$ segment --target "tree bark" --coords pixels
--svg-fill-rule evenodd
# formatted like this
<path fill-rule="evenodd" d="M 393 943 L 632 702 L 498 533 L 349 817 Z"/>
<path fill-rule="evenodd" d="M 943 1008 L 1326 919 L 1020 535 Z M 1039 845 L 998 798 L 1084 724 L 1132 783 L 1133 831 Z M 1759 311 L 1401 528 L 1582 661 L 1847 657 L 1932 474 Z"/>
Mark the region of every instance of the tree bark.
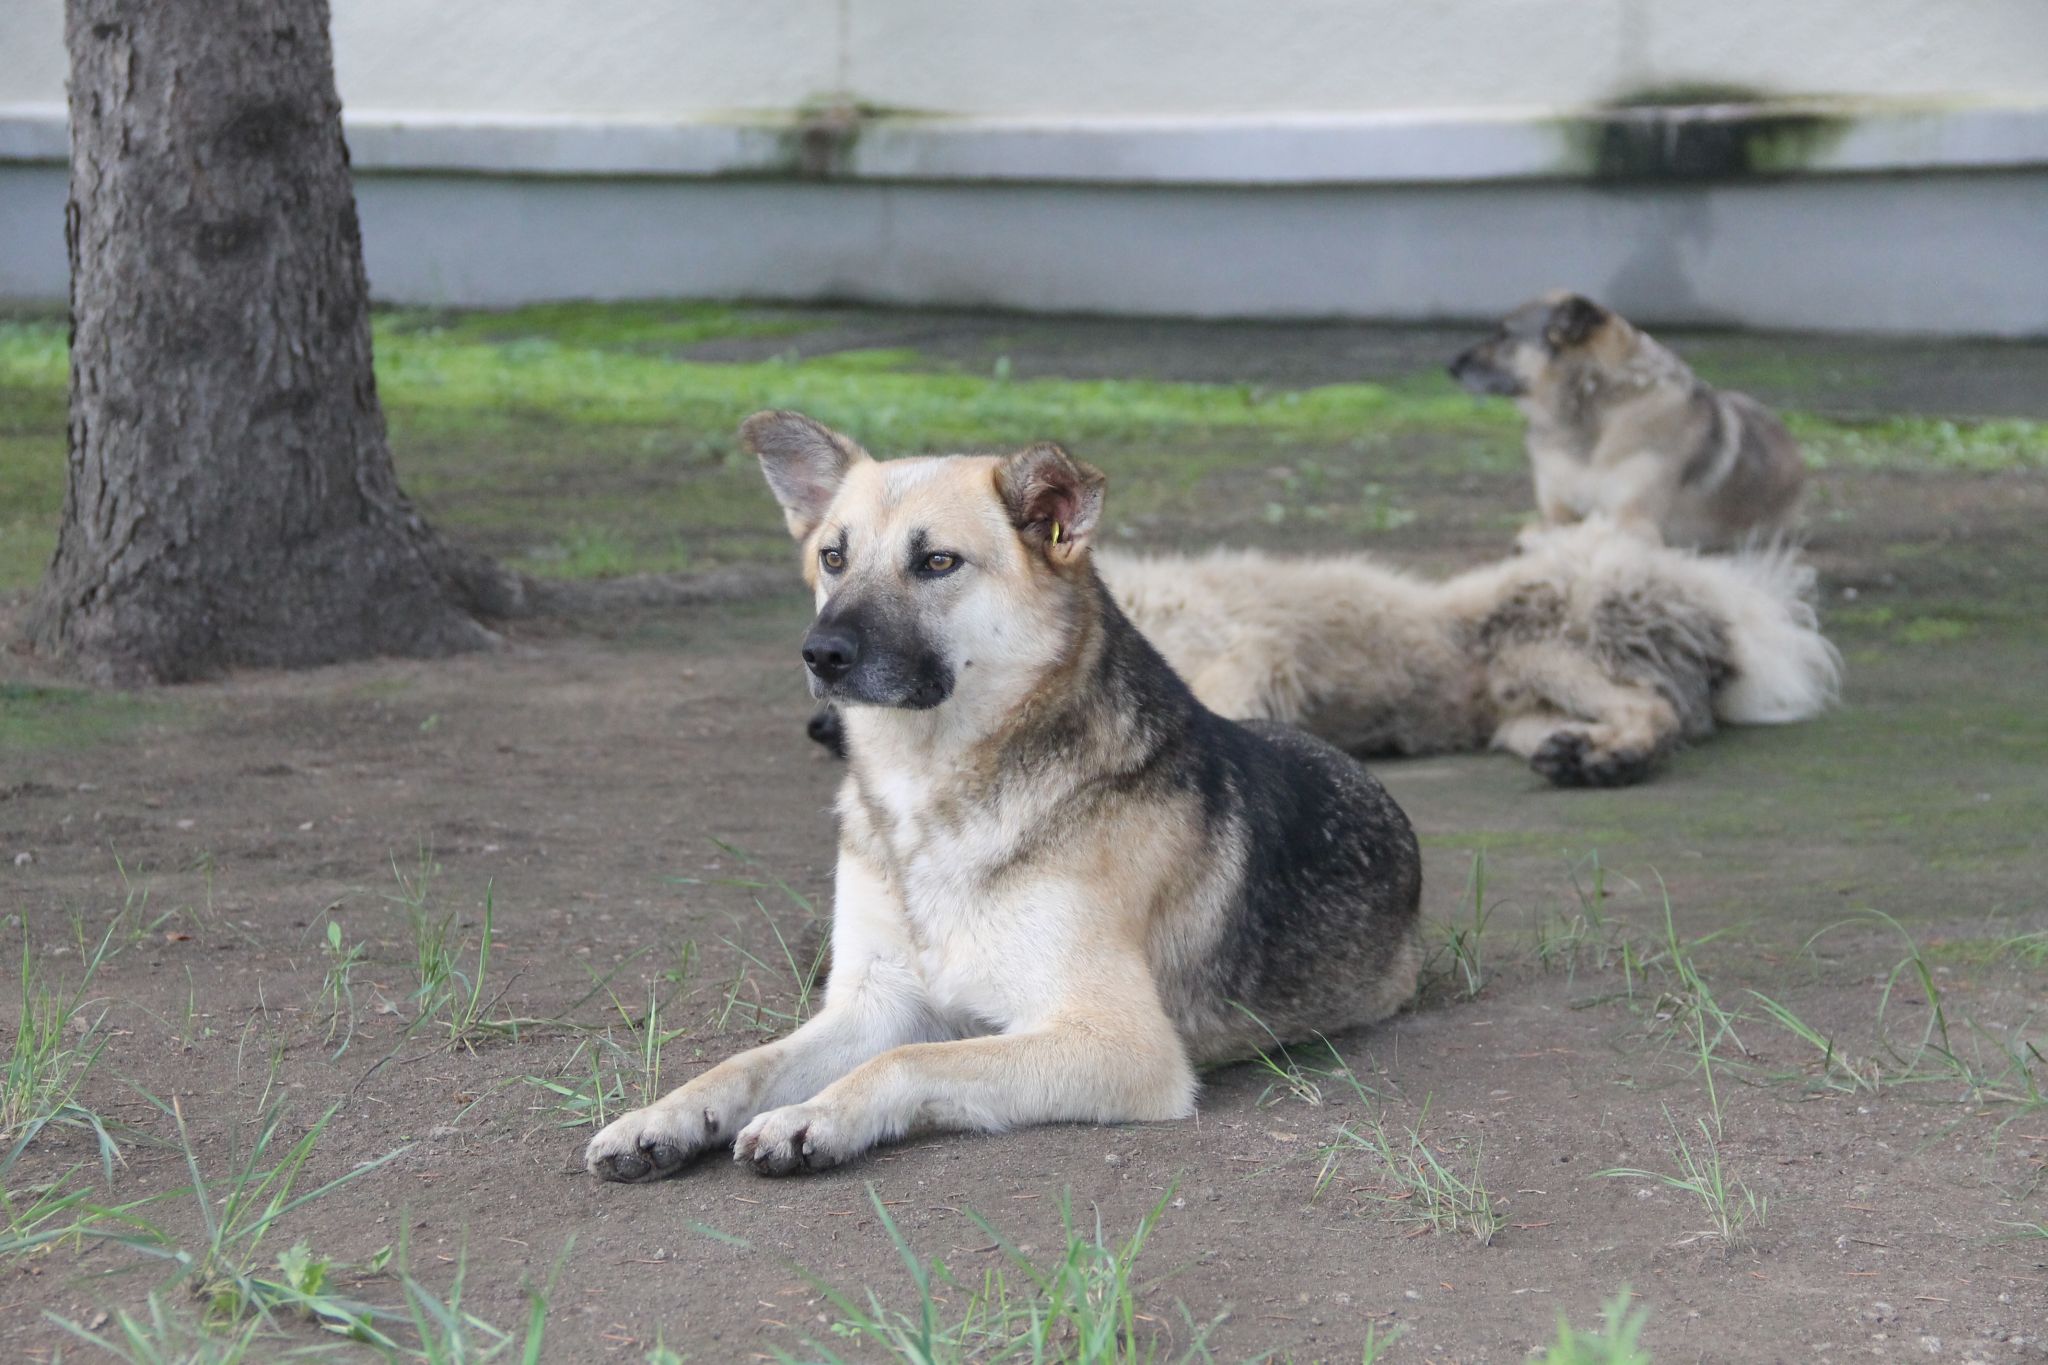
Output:
<path fill-rule="evenodd" d="M 485 646 L 497 638 L 477 619 L 521 609 L 523 581 L 442 542 L 397 487 L 372 370 L 366 281 L 323 0 L 67 0 L 66 38 L 70 59 L 71 189 L 67 215 L 72 315 L 68 483 L 58 548 L 29 617 L 30 639 L 103 682 L 173 682 L 235 665 L 300 666 L 378 654 L 431 655 Z"/>

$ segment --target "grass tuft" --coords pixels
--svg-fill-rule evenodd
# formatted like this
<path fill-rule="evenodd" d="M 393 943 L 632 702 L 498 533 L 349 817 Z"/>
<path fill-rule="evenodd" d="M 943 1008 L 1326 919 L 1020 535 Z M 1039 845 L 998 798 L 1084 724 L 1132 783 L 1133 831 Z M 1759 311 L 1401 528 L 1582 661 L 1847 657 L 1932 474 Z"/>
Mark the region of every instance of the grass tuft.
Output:
<path fill-rule="evenodd" d="M 114 943 L 126 913 L 117 916 L 94 945 L 80 939 L 83 970 L 70 988 L 54 986 L 40 972 L 26 921 L 22 923 L 19 1012 L 4 1074 L 0 1076 L 0 1140 L 8 1144 L 0 1161 L 0 1186 L 30 1143 L 53 1125 L 86 1131 L 93 1136 L 106 1180 L 111 1183 L 120 1152 L 103 1117 L 78 1099 L 79 1092 L 103 1054 L 108 1040 L 104 1012 L 89 995 L 97 973 L 117 950 Z"/>
<path fill-rule="evenodd" d="M 1481 848 L 1473 853 L 1464 899 L 1472 911 L 1469 925 L 1453 922 L 1442 925 L 1443 941 L 1426 970 L 1427 974 L 1448 979 L 1458 999 L 1475 999 L 1487 985 L 1486 930 L 1500 903 L 1487 900 L 1487 867 L 1485 850 Z M 1447 962 L 1448 966 L 1438 967 L 1437 962 Z"/>
<path fill-rule="evenodd" d="M 940 1259 L 919 1257 L 870 1183 L 869 1201 L 905 1268 L 916 1296 L 908 1309 L 893 1308 L 872 1285 L 855 1298 L 800 1266 L 791 1267 L 823 1295 L 838 1316 L 827 1325 L 829 1341 L 807 1340 L 803 1358 L 776 1348 L 776 1358 L 788 1365 L 801 1359 L 827 1365 L 887 1360 L 916 1365 L 962 1365 L 966 1362 L 1069 1362 L 1073 1365 L 1134 1365 L 1138 1362 L 1192 1362 L 1210 1359 L 1205 1340 L 1216 1323 L 1197 1324 L 1181 1310 L 1181 1332 L 1156 1314 L 1141 1312 L 1138 1305 L 1150 1286 L 1138 1277 L 1137 1261 L 1174 1195 L 1170 1188 L 1127 1239 L 1110 1240 L 1098 1216 L 1090 1229 L 1076 1227 L 1070 1201 L 1062 1200 L 1063 1245 L 1050 1261 L 1037 1262 L 978 1214 L 968 1213 L 1001 1253 L 1004 1260 L 976 1277 L 958 1278 Z M 747 1242 L 699 1225 L 698 1231 L 728 1244 L 747 1249 Z"/>
<path fill-rule="evenodd" d="M 1417 1126 L 1404 1128 L 1399 1141 L 1389 1136 L 1384 1119 L 1376 1115 L 1361 1128 L 1348 1124 L 1341 1126 L 1336 1140 L 1322 1149 L 1323 1164 L 1316 1186 L 1319 1197 L 1334 1181 L 1346 1156 L 1363 1153 L 1378 1159 L 1381 1184 L 1354 1190 L 1387 1206 L 1396 1221 L 1412 1223 L 1437 1233 L 1462 1232 L 1486 1247 L 1506 1224 L 1482 1178 L 1483 1146 L 1474 1145 L 1468 1169 L 1434 1149 L 1424 1137 L 1430 1103 L 1426 1100 Z"/>
<path fill-rule="evenodd" d="M 496 1014 L 505 990 L 492 991 L 488 972 L 496 936 L 494 884 L 486 883 L 483 911 L 473 960 L 465 960 L 454 908 L 440 913 L 432 906 L 432 885 L 440 869 L 424 848 L 411 875 L 392 863 L 399 890 L 393 898 L 405 912 L 416 986 L 411 999 L 416 1011 L 408 1033 L 437 1022 L 445 1031 L 448 1044 L 472 1050 L 477 1042 L 497 1038 L 518 1039 L 522 1031 L 558 1021 Z"/>
<path fill-rule="evenodd" d="M 1557 1340 L 1543 1355 L 1540 1365 L 1651 1365 L 1651 1357 L 1639 1344 L 1639 1338 L 1649 1316 L 1646 1309 L 1629 1310 L 1630 1291 L 1625 1287 L 1601 1311 L 1605 1332 L 1589 1332 L 1572 1328 L 1563 1314 L 1559 1315 Z"/>
<path fill-rule="evenodd" d="M 1725 1168 L 1720 1146 L 1724 1134 L 1724 1116 L 1714 1072 L 1714 1049 L 1722 1033 L 1709 1034 L 1709 1025 L 1725 1029 L 1727 1016 L 1712 1004 L 1711 994 L 1702 994 L 1707 1006 L 1695 1009 L 1689 1019 L 1710 1115 L 1696 1118 L 1697 1142 L 1691 1139 L 1666 1104 L 1662 1109 L 1671 1141 L 1674 1170 L 1668 1172 L 1631 1168 L 1610 1168 L 1595 1173 L 1599 1177 L 1648 1179 L 1691 1196 L 1709 1219 L 1710 1226 L 1680 1240 L 1690 1242 L 1713 1236 L 1725 1247 L 1738 1246 L 1766 1224 L 1769 1203 Z M 1688 968 L 1684 974 L 1697 983 L 1697 973 Z M 1675 931 L 1670 940 L 1676 950 Z M 1705 993 L 1703 982 L 1696 989 Z"/>

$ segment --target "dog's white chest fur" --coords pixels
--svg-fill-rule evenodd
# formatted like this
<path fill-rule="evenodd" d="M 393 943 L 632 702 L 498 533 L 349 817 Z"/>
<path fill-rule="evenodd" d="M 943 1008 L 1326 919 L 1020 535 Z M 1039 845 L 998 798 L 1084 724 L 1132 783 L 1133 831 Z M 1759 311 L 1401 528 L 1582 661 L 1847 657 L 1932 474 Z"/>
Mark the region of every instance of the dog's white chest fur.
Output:
<path fill-rule="evenodd" d="M 900 890 L 905 925 L 931 1005 L 966 1033 L 1020 1027 L 1042 1016 L 1052 1003 L 1049 981 L 1056 975 L 1056 944 L 1048 939 L 1042 881 L 1031 905 L 1021 904 L 1001 874 L 1028 834 L 1027 815 L 1011 801 L 963 804 L 955 790 L 929 773 L 891 769 L 869 771 L 861 782 L 867 822 L 884 848 Z"/>
<path fill-rule="evenodd" d="M 1611 491 L 1607 486 L 1612 477 L 1609 469 L 1554 456 L 1548 456 L 1539 460 L 1536 473 L 1546 496 L 1582 517 L 1601 510 L 1603 497 Z"/>

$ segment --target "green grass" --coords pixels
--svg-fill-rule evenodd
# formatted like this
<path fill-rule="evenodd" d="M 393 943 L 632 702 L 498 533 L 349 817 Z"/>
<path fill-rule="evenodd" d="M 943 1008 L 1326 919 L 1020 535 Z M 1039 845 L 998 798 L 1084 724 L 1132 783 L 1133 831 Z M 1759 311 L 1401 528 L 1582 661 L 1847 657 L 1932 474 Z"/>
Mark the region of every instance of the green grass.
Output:
<path fill-rule="evenodd" d="M 1726 1166 L 1720 1146 L 1725 1138 L 1724 1111 L 1716 1078 L 1717 1053 L 1727 1043 L 1744 1059 L 1753 1055 L 1735 1029 L 1744 1020 L 1740 1010 L 1724 1007 L 1706 981 L 1695 956 L 1698 948 L 1723 936 L 1724 930 L 1688 941 L 1679 934 L 1669 895 L 1659 878 L 1665 931 L 1660 951 L 1642 954 L 1640 972 L 1663 981 L 1652 1015 L 1660 1042 L 1684 1034 L 1707 1102 L 1707 1114 L 1695 1118 L 1696 1136 L 1674 1117 L 1668 1104 L 1661 1107 L 1670 1141 L 1670 1171 L 1612 1167 L 1595 1173 L 1600 1177 L 1647 1179 L 1692 1197 L 1710 1225 L 1681 1239 L 1688 1242 L 1712 1236 L 1728 1247 L 1744 1242 L 1766 1223 L 1769 1204 Z"/>
<path fill-rule="evenodd" d="M 1723 1156 L 1724 1111 L 1715 1077 L 1716 1050 L 1724 1041 L 1732 1042 L 1744 1056 L 1750 1055 L 1733 1032 L 1737 1015 L 1717 1004 L 1671 925 L 1667 898 L 1666 916 L 1670 967 L 1682 994 L 1664 997 L 1673 1004 L 1661 1013 L 1681 1016 L 1692 1041 L 1707 1104 L 1707 1113 L 1694 1119 L 1695 1134 L 1674 1117 L 1668 1104 L 1661 1107 L 1669 1139 L 1670 1169 L 1610 1168 L 1595 1172 L 1599 1177 L 1649 1180 L 1690 1197 L 1707 1220 L 1707 1226 L 1682 1236 L 1681 1244 L 1713 1237 L 1725 1248 L 1743 1244 L 1767 1224 L 1769 1203 L 1729 1168 Z"/>
<path fill-rule="evenodd" d="M 1681 1244 L 1712 1237 L 1725 1246 L 1738 1246 L 1767 1224 L 1768 1202 L 1727 1169 L 1720 1148 L 1718 1109 L 1711 1125 L 1705 1117 L 1695 1118 L 1697 1136 L 1691 1136 L 1666 1106 L 1663 1111 L 1670 1140 L 1671 1169 L 1609 1168 L 1595 1173 L 1601 1177 L 1649 1180 L 1689 1196 L 1707 1219 L 1707 1227 L 1683 1235 Z"/>
<path fill-rule="evenodd" d="M 716 340 L 789 336 L 809 330 L 818 324 L 795 315 L 714 303 L 673 300 L 650 300 L 615 303 L 557 302 L 497 311 L 448 311 L 421 309 L 378 310 L 379 331 L 387 334 L 431 337 L 457 343 L 512 343 L 539 335 L 567 345 L 614 351 L 662 352 Z"/>
<path fill-rule="evenodd" d="M 879 453 L 1008 448 L 1051 436 L 1108 465 L 1115 480 L 1114 518 L 1175 517 L 1207 526 L 1220 514 L 1287 519 L 1297 510 L 1355 534 L 1385 534 L 1416 518 L 1414 480 L 1465 474 L 1520 475 L 1519 420 L 1509 404 L 1473 399 L 1433 371 L 1386 384 L 1352 383 L 1301 389 L 1137 380 L 1021 379 L 936 366 L 912 351 L 871 349 L 723 364 L 683 358 L 681 351 L 706 341 L 771 337 L 830 323 L 832 314 L 682 303 L 551 304 L 499 313 L 382 312 L 375 322 L 379 383 L 402 481 L 436 520 L 517 566 L 546 576 L 585 577 L 779 560 L 787 548 L 759 476 L 737 449 L 733 429 L 745 414 L 766 406 L 798 407 L 857 436 Z M 66 356 L 61 319 L 0 320 L 0 517 L 0 590 L 33 583 L 51 551 L 63 487 Z M 1793 412 L 1789 419 L 1821 466 L 1971 471 L 2048 468 L 2048 424 L 2022 420 L 1961 422 L 1905 416 L 1852 423 Z M 1286 481 L 1246 487 L 1279 463 L 1293 471 Z"/>
<path fill-rule="evenodd" d="M 1358 1077 L 1333 1044 L 1319 1033 L 1315 1039 L 1325 1065 L 1308 1065 L 1296 1054 L 1307 1046 L 1301 1043 L 1287 1045 L 1258 1015 L 1236 1000 L 1229 1003 L 1259 1027 L 1272 1044 L 1272 1051 L 1257 1046 L 1252 1063 L 1271 1078 L 1256 1103 L 1263 1108 L 1285 1097 L 1316 1109 L 1325 1104 L 1324 1084 L 1339 1080 L 1363 1102 L 1373 1093 Z"/>
<path fill-rule="evenodd" d="M 872 1284 L 856 1292 L 836 1287 L 800 1265 L 789 1267 L 821 1293 L 835 1314 L 821 1337 L 804 1341 L 801 1352 L 771 1347 L 784 1364 L 835 1365 L 886 1360 L 912 1365 L 1057 1361 L 1072 1365 L 1132 1365 L 1209 1360 L 1205 1339 L 1215 1324 L 1193 1322 L 1182 1309 L 1177 1328 L 1138 1308 L 1154 1287 L 1136 1268 L 1149 1238 L 1174 1197 L 1170 1188 L 1128 1237 L 1112 1239 L 1097 1216 L 1089 1226 L 1077 1225 L 1070 1202 L 1062 1201 L 1062 1238 L 1050 1255 L 1035 1259 L 975 1212 L 968 1215 L 993 1242 L 1003 1258 L 987 1270 L 961 1277 L 938 1258 L 923 1258 L 911 1247 L 872 1184 L 868 1199 L 908 1275 L 908 1307 Z M 699 1224 L 698 1232 L 745 1249 L 745 1242 Z"/>
<path fill-rule="evenodd" d="M 361 1179 L 404 1152 L 404 1148 L 355 1166 L 311 1190 L 300 1192 L 301 1179 L 339 1104 L 330 1107 L 295 1140 L 285 1140 L 290 1118 L 287 1102 L 279 1098 L 261 1109 L 252 1142 L 241 1148 L 231 1130 L 227 1171 L 209 1174 L 202 1168 L 179 1098 L 167 1103 L 137 1089 L 171 1121 L 190 1181 L 187 1185 L 116 1205 L 79 1201 L 66 1205 L 63 1222 L 50 1217 L 35 1227 L 17 1227 L 0 1239 L 0 1257 L 16 1257 L 49 1245 L 65 1243 L 124 1248 L 145 1262 L 156 1261 L 166 1272 L 156 1291 L 180 1290 L 201 1305 L 199 1327 L 219 1338 L 223 1359 L 237 1359 L 233 1349 L 253 1323 L 269 1331 L 280 1313 L 308 1317 L 337 1332 L 361 1340 L 389 1342 L 374 1326 L 377 1311 L 330 1288 L 330 1264 L 301 1243 L 268 1258 L 264 1249 L 269 1236 L 290 1213 Z M 180 1326 L 155 1314 L 121 1324 L 121 1335 L 144 1360 L 150 1347 Z"/>
<path fill-rule="evenodd" d="M 517 1040 L 523 1030 L 554 1021 L 505 1015 L 498 1011 L 505 991 L 495 989 L 489 975 L 495 939 L 495 887 L 487 883 L 473 956 L 468 954 L 453 907 L 442 912 L 433 904 L 433 884 L 439 870 L 430 853 L 422 849 L 416 869 L 410 874 L 391 861 L 399 892 L 389 897 L 401 907 L 405 917 L 416 986 L 411 998 L 415 1013 L 407 1035 L 434 1024 L 445 1031 L 449 1045 L 473 1049 L 476 1042 L 501 1037 Z"/>
<path fill-rule="evenodd" d="M 1489 1245 L 1506 1223 L 1483 1179 L 1483 1148 L 1474 1144 L 1468 1162 L 1424 1138 L 1429 1106 L 1426 1100 L 1416 1126 L 1403 1128 L 1400 1140 L 1390 1137 L 1384 1119 L 1376 1115 L 1361 1125 L 1342 1124 L 1335 1140 L 1322 1149 L 1323 1164 L 1317 1180 L 1318 1196 L 1333 1186 L 1347 1159 L 1361 1153 L 1375 1160 L 1378 1181 L 1353 1191 L 1385 1205 L 1394 1221 L 1412 1223 L 1438 1233 L 1465 1233 L 1482 1246 Z"/>
<path fill-rule="evenodd" d="M 255 1365 L 264 1361 L 297 1359 L 326 1354 L 328 1348 L 285 1348 L 266 1335 L 265 1324 L 256 1318 L 224 1331 L 210 1328 L 191 1308 L 157 1293 L 150 1293 L 140 1314 L 118 1309 L 95 1330 L 72 1319 L 45 1312 L 51 1322 L 87 1348 L 131 1365 Z"/>
<path fill-rule="evenodd" d="M 345 1340 L 367 1346 L 384 1360 L 456 1365 L 510 1358 L 534 1365 L 543 1360 L 548 1297 L 571 1247 L 565 1246 L 546 1285 L 529 1287 L 527 1319 L 517 1331 L 497 1327 L 461 1306 L 468 1261 L 458 1255 L 451 1285 L 439 1290 L 413 1274 L 408 1224 L 402 1224 L 396 1248 L 387 1246 L 360 1266 L 345 1267 L 317 1254 L 303 1240 L 273 1254 L 278 1232 L 294 1213 L 372 1174 L 409 1150 L 404 1146 L 349 1168 L 308 1190 L 310 1167 L 340 1103 L 328 1107 L 293 1140 L 288 1134 L 298 1127 L 284 1098 L 273 1099 L 276 1057 L 251 1137 L 229 1124 L 224 1168 L 203 1164 L 180 1098 L 166 1103 L 138 1087 L 136 1092 L 170 1119 L 189 1183 L 122 1203 L 100 1202 L 61 1181 L 44 1189 L 34 1209 L 24 1203 L 27 1190 L 8 1193 L 9 1228 L 0 1237 L 0 1261 L 60 1246 L 126 1250 L 141 1264 L 164 1269 L 139 1311 L 102 1312 L 86 1324 L 47 1312 L 50 1321 L 80 1342 L 133 1365 L 222 1365 L 328 1355 Z M 345 1269 L 359 1285 L 386 1276 L 396 1284 L 398 1303 L 375 1304 L 337 1287 Z M 291 1342 L 293 1324 L 312 1324 L 331 1336 L 326 1343 Z"/>
<path fill-rule="evenodd" d="M 778 1032 L 799 1025 L 811 1016 L 829 952 L 829 932 L 815 904 L 744 848 L 714 837 L 711 843 L 755 875 L 705 879 L 677 876 L 663 878 L 672 885 L 714 885 L 754 891 L 773 890 L 803 917 L 817 944 L 807 959 L 794 949 L 774 916 L 756 895 L 750 899 L 775 942 L 777 952 L 767 959 L 723 935 L 719 940 L 741 960 L 725 990 L 724 1004 L 714 1028 L 722 1032 L 736 1011 L 753 1027 L 764 1032 Z M 785 990 L 789 1002 L 786 1009 L 769 1003 L 770 998 L 781 998 Z M 684 966 L 694 965 L 694 952 Z"/>
<path fill-rule="evenodd" d="M 622 1066 L 612 1059 L 607 1074 L 605 1048 L 589 1039 L 581 1040 L 568 1060 L 552 1076 L 528 1075 L 521 1077 L 522 1082 L 540 1092 L 546 1111 L 556 1115 L 555 1122 L 559 1127 L 605 1126 L 616 1113 L 625 1110 L 627 1093 Z"/>
<path fill-rule="evenodd" d="M 128 693 L 72 687 L 54 687 L 0 681 L 0 754 L 23 755 L 47 750 L 76 748 L 120 738 L 142 726 L 175 715 L 175 703 L 156 698 L 144 699 Z M 42 571 L 39 563 L 29 577 L 30 582 Z M 0 579 L 0 591 L 10 585 Z"/>
<path fill-rule="evenodd" d="M 519 1079 L 546 1097 L 546 1106 L 561 1127 L 604 1126 L 613 1114 L 631 1105 L 646 1106 L 662 1096 L 662 1059 L 666 1046 L 689 1033 L 689 1027 L 668 1027 L 663 1017 L 687 986 L 695 960 L 695 944 L 686 941 L 675 968 L 645 982 L 645 1008 L 636 1015 L 611 988 L 609 978 L 596 978 L 596 987 L 607 996 L 627 1040 L 622 1043 L 608 1026 L 604 1033 L 580 1040 L 570 1058 L 551 1076 L 526 1075 Z"/>
<path fill-rule="evenodd" d="M 1906 415 L 1847 422 L 1788 411 L 1785 415 L 1788 428 L 1803 443 L 1809 462 L 1819 468 L 1904 469 L 1979 472 L 2048 469 L 2048 423 L 2025 419 L 1967 421 Z"/>
<path fill-rule="evenodd" d="M 1557 1338 L 1540 1359 L 1537 1365 L 1651 1365 L 1651 1356 L 1639 1344 L 1639 1338 L 1648 1317 L 1647 1309 L 1629 1310 L 1630 1292 L 1625 1288 L 1601 1310 L 1604 1332 L 1591 1332 L 1572 1328 L 1561 1312 L 1559 1316 Z"/>
<path fill-rule="evenodd" d="M 329 1017 L 325 1041 L 333 1042 L 338 1032 L 342 1037 L 332 1056 L 335 1061 L 346 1053 L 354 1038 L 358 1016 L 353 973 L 367 958 L 367 946 L 361 943 L 347 944 L 339 921 L 331 918 L 326 921 L 322 948 L 324 969 L 320 1004 Z"/>
<path fill-rule="evenodd" d="M 5 1197 L 10 1224 L 21 1220 L 6 1183 L 22 1153 L 48 1128 L 73 1128 L 93 1136 L 105 1177 L 110 1184 L 120 1151 L 102 1116 L 78 1098 L 81 1089 L 99 1061 L 109 1040 L 104 1009 L 91 993 L 100 968 L 118 950 L 114 941 L 125 916 L 118 916 L 94 945 L 81 936 L 79 950 L 83 965 L 75 983 L 55 985 L 47 977 L 32 946 L 26 921 L 22 924 L 19 974 L 20 1002 L 4 1072 L 0 1074 L 0 1141 L 5 1143 L 5 1155 L 0 1157 L 0 1197 Z"/>
<path fill-rule="evenodd" d="M 1471 861 L 1463 900 L 1470 905 L 1470 923 L 1449 922 L 1436 926 L 1442 941 L 1425 966 L 1425 976 L 1447 982 L 1458 998 L 1468 1000 L 1476 998 L 1487 984 L 1486 929 L 1500 903 L 1488 900 L 1486 850 L 1482 847 L 1475 851 Z"/>
<path fill-rule="evenodd" d="M 405 1312 L 416 1340 L 403 1350 L 406 1357 L 423 1365 L 476 1365 L 508 1356 L 524 1365 L 540 1365 L 545 1359 L 545 1337 L 548 1314 L 548 1297 L 573 1244 L 565 1245 L 546 1286 L 532 1286 L 528 1292 L 528 1317 L 518 1333 L 495 1325 L 462 1307 L 468 1265 L 465 1247 L 458 1255 L 452 1283 L 445 1294 L 433 1289 L 411 1272 L 408 1229 L 403 1229 L 396 1259 Z M 397 1349 L 387 1340 L 381 1343 L 394 1356 Z"/>

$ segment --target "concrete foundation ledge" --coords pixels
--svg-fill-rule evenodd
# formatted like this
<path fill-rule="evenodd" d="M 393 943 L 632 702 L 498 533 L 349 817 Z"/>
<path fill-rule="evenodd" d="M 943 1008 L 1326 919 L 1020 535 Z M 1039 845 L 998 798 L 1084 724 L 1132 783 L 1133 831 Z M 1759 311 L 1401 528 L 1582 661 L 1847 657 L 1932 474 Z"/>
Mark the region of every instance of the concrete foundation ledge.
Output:
<path fill-rule="evenodd" d="M 898 181 L 1212 185 L 1295 185 L 1566 180 L 1696 179 L 1766 175 L 1879 173 L 2048 166 L 2048 106 L 1815 101 L 1562 110 L 1529 109 L 1071 120 L 929 116 L 845 109 L 682 122 L 572 116 L 363 113 L 345 119 L 354 164 L 359 172 L 433 172 L 546 176 L 789 177 Z M 64 110 L 48 105 L 0 106 L 0 164 L 65 160 Z"/>
<path fill-rule="evenodd" d="M 843 108 L 685 122 L 364 112 L 347 116 L 373 286 L 384 299 L 491 306 L 558 297 L 739 296 L 1198 315 L 1485 317 L 1552 283 L 1584 287 L 1647 321 L 2005 336 L 2048 333 L 2048 104 L 1798 101 L 1757 104 L 1075 120 L 935 117 Z M 62 298 L 63 108 L 46 105 L 0 106 L 0 298 Z"/>

